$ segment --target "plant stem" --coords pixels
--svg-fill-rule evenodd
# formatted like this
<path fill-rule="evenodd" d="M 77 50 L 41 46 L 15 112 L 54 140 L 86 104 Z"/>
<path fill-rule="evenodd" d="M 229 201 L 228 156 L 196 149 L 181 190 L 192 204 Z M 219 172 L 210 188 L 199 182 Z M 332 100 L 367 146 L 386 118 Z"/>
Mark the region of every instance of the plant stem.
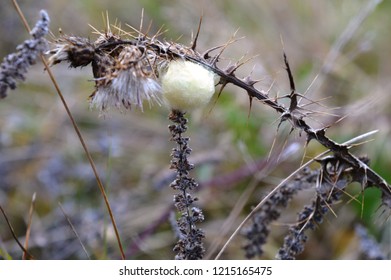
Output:
<path fill-rule="evenodd" d="M 193 206 L 193 202 L 197 200 L 189 193 L 199 186 L 194 179 L 189 176 L 189 172 L 194 168 L 194 165 L 190 164 L 187 157 L 191 154 L 191 150 L 188 145 L 190 139 L 183 136 L 187 129 L 186 125 L 188 121 L 185 117 L 185 113 L 178 110 L 172 110 L 168 118 L 175 124 L 170 125 L 169 128 L 171 135 L 171 141 L 175 141 L 177 145 L 172 151 L 171 156 L 171 168 L 176 170 L 176 179 L 169 185 L 175 190 L 179 192 L 174 195 L 174 202 L 177 209 L 181 216 L 177 219 L 177 230 L 179 237 L 178 241 L 173 250 L 177 253 L 176 259 L 202 259 L 205 252 L 202 241 L 205 236 L 203 231 L 197 228 L 196 223 L 203 221 L 204 217 L 201 209 Z"/>

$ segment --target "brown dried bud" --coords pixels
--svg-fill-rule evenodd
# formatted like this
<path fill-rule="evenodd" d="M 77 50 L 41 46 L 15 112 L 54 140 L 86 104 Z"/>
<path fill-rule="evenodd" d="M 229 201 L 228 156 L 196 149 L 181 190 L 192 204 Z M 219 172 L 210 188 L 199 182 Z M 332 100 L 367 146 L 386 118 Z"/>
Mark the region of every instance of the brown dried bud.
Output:
<path fill-rule="evenodd" d="M 54 65 L 63 61 L 69 61 L 71 67 L 82 67 L 88 65 L 93 59 L 95 54 L 95 50 L 94 46 L 88 39 L 80 37 L 66 36 L 65 35 L 54 43 L 56 47 L 46 53 L 52 56 L 50 56 L 48 61 L 50 66 Z"/>

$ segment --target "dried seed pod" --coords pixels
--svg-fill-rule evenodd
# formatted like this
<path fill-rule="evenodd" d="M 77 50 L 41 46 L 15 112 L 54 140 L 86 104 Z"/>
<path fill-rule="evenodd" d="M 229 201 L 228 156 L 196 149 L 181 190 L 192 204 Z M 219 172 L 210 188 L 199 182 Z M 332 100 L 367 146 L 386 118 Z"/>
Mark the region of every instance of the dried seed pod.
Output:
<path fill-rule="evenodd" d="M 95 48 L 93 44 L 86 38 L 70 36 L 63 35 L 60 39 L 56 40 L 54 48 L 46 53 L 47 54 L 51 55 L 48 60 L 50 66 L 57 64 L 63 61 L 68 61 L 71 67 L 81 67 L 86 66 L 93 61 L 95 53 Z"/>
<path fill-rule="evenodd" d="M 146 55 L 136 46 L 130 45 L 122 48 L 117 57 L 112 57 L 110 53 L 103 52 L 101 55 L 96 55 L 93 64 L 93 70 L 96 81 L 96 91 L 90 97 L 91 105 L 99 108 L 103 111 L 113 106 L 119 108 L 122 106 L 126 109 L 130 109 L 133 104 L 143 110 L 143 101 L 147 100 L 151 106 L 154 103 L 161 104 L 159 95 L 161 91 L 160 85 L 157 81 L 154 72 Z"/>

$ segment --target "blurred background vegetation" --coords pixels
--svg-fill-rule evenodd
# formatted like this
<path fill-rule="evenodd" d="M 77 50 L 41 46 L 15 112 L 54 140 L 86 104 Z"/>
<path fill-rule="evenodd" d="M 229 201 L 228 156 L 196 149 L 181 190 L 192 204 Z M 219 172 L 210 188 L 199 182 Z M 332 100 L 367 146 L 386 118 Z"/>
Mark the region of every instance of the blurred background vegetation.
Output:
<path fill-rule="evenodd" d="M 242 39 L 230 46 L 224 54 L 221 65 L 257 56 L 237 71 L 239 76 L 245 76 L 252 72 L 252 77 L 262 79 L 256 87 L 270 91 L 270 96 L 280 96 L 289 93 L 289 84 L 283 64 L 282 53 L 285 48 L 295 78 L 297 90 L 312 100 L 321 100 L 326 107 L 314 106 L 325 113 L 313 117 L 312 124 L 317 127 L 331 125 L 327 134 L 340 143 L 370 130 L 379 130 L 372 142 L 354 148 L 355 155 L 369 155 L 373 169 L 391 183 L 391 143 L 389 139 L 391 124 L 391 35 L 391 2 L 383 1 L 355 30 L 349 27 L 368 1 L 298 1 L 219 0 L 215 1 L 91 0 L 50 1 L 46 0 L 21 1 L 20 5 L 31 25 L 35 23 L 41 9 L 47 10 L 51 19 L 51 30 L 56 37 L 60 27 L 65 34 L 96 38 L 89 24 L 103 31 L 106 10 L 112 23 L 116 21 L 138 28 L 142 9 L 144 9 L 144 27 L 152 20 L 151 35 L 163 25 L 169 30 L 162 37 L 189 45 L 202 13 L 203 24 L 198 44 L 199 52 L 223 44 L 237 31 L 236 37 Z M 116 259 L 120 256 L 107 212 L 92 172 L 78 139 L 41 63 L 37 63 L 29 72 L 27 80 L 0 102 L 0 203 L 5 210 L 20 240 L 24 240 L 32 195 L 36 193 L 29 248 L 36 257 L 42 259 L 82 259 L 86 256 L 60 209 L 61 204 L 93 259 Z M 172 175 L 168 169 L 173 143 L 169 141 L 167 108 L 156 106 L 142 113 L 136 110 L 120 113 L 113 110 L 103 118 L 97 110 L 89 110 L 88 98 L 94 86 L 90 67 L 70 70 L 66 64 L 53 67 L 54 74 L 89 147 L 109 195 L 127 256 L 131 259 L 173 259 L 172 248 L 176 241 L 168 218 L 173 192 L 168 186 Z M 197 195 L 207 220 L 200 226 L 206 231 L 207 250 L 227 238 L 249 212 L 273 187 L 299 167 L 304 154 L 310 158 L 325 149 L 314 142 L 304 149 L 305 138 L 296 131 L 289 135 L 289 127 L 282 127 L 277 134 L 278 114 L 255 100 L 250 115 L 248 98 L 245 92 L 229 85 L 212 108 L 191 113 L 188 134 L 191 138 L 192 156 L 197 165 L 193 175 L 203 186 Z M 337 217 L 329 213 L 327 221 L 311 234 L 304 253 L 299 257 L 305 259 L 359 259 L 358 241 L 353 229 L 356 222 L 366 225 L 383 246 L 386 252 L 390 253 L 390 222 L 377 210 L 380 194 L 375 190 L 368 190 L 356 200 L 333 206 Z M 0 2 L 0 57 L 4 57 L 28 36 L 10 0 Z M 314 196 L 314 189 L 299 194 L 272 229 L 264 258 L 273 259 L 287 231 L 287 226 L 295 222 L 296 214 Z M 0 221 L 0 258 L 20 259 L 22 254 L 2 217 Z M 222 257 L 229 259 L 243 259 L 243 238 L 238 236 Z M 273 161 L 265 163 L 276 137 L 276 143 L 270 157 L 276 159 L 283 148 L 292 152 L 286 157 L 282 156 L 277 164 Z M 334 59 L 330 54 L 346 29 L 354 32 L 342 36 L 346 41 Z M 361 190 L 359 185 L 352 185 L 351 194 L 358 195 Z M 236 206 L 240 209 L 237 215 L 229 215 Z M 243 199 L 243 209 L 236 205 Z M 343 115 L 343 120 L 335 123 Z"/>

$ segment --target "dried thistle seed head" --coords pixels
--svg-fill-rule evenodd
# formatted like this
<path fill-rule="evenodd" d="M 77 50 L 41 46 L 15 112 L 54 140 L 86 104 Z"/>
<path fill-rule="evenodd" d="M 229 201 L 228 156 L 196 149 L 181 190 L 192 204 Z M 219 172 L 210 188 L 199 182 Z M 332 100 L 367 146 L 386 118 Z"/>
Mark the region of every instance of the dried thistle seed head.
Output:
<path fill-rule="evenodd" d="M 71 67 L 82 67 L 88 65 L 94 59 L 95 50 L 94 46 L 87 38 L 68 36 L 64 35 L 64 36 L 57 40 L 56 40 L 54 48 L 46 53 L 50 55 L 48 62 L 50 66 L 57 64 L 63 61 L 69 61 Z"/>
<path fill-rule="evenodd" d="M 162 85 L 162 91 L 164 99 L 171 108 L 177 110 L 186 111 L 205 106 L 209 103 L 215 91 L 215 74 L 198 64 L 189 61 L 179 60 L 172 60 L 167 66 L 165 73 L 162 73 L 161 81 Z"/>
<path fill-rule="evenodd" d="M 150 56 L 143 54 L 137 46 L 127 46 L 122 48 L 117 57 L 113 57 L 106 53 L 100 56 L 96 56 L 93 63 L 93 70 L 96 81 L 96 90 L 90 98 L 92 107 L 97 107 L 103 110 L 109 109 L 111 107 L 130 109 L 133 104 L 143 110 L 143 101 L 147 100 L 151 106 L 154 103 L 161 104 L 160 95 L 161 89 L 160 85 L 156 80 L 155 72 L 150 61 Z"/>

